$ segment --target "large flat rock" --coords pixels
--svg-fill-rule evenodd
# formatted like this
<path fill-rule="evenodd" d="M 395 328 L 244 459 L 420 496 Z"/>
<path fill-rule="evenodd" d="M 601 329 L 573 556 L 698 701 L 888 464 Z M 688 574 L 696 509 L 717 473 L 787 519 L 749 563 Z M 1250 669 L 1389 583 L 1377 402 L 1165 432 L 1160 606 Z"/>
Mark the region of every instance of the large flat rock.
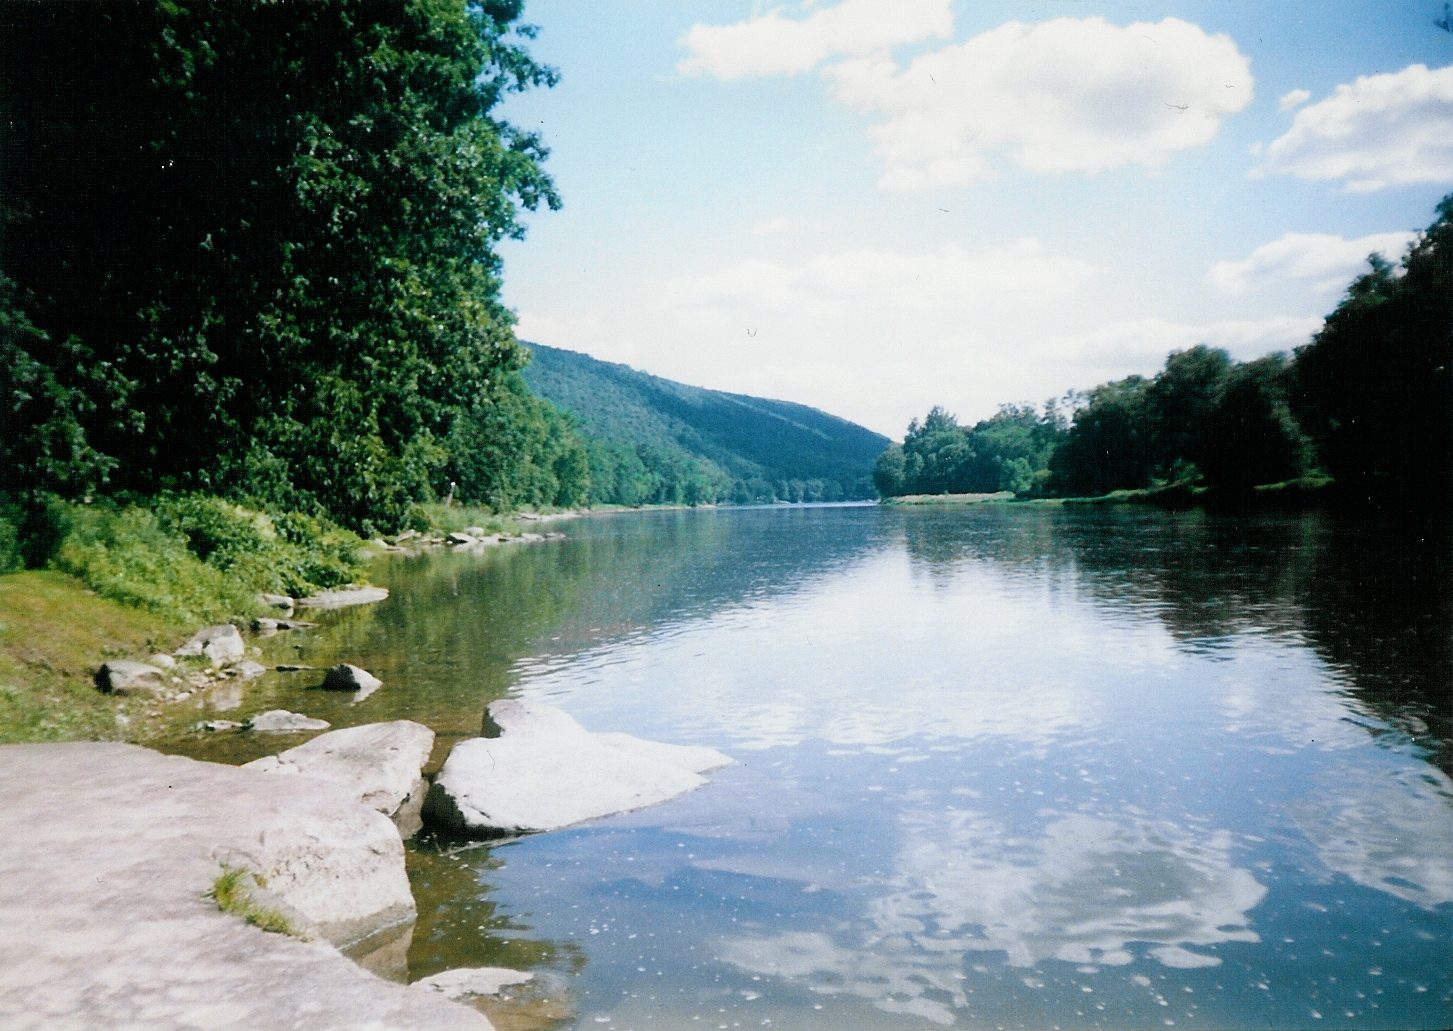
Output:
<path fill-rule="evenodd" d="M 120 743 L 11 745 L 0 749 L 0 781 L 7 793 L 0 817 L 0 1025 L 6 1028 L 172 1028 L 487 1029 L 489 1023 L 473 1010 L 380 980 L 342 956 L 332 945 L 413 915 L 398 834 L 385 816 L 356 802 L 342 789 L 309 778 L 280 776 L 168 756 Z M 251 927 L 205 897 L 225 863 L 263 875 L 267 890 L 321 940 L 305 941 Z"/>
<path fill-rule="evenodd" d="M 284 775 L 293 774 L 320 779 L 344 788 L 358 801 L 388 816 L 395 814 L 411 796 L 423 789 L 421 770 L 428 760 L 434 739 L 434 731 L 423 725 L 407 719 L 341 729 L 322 734 L 295 748 L 245 764 L 243 768 Z"/>
<path fill-rule="evenodd" d="M 485 724 L 494 735 L 456 743 L 425 800 L 424 821 L 457 833 L 480 836 L 545 831 L 662 802 L 705 784 L 701 773 L 733 761 L 714 749 L 649 742 L 623 734 L 592 734 L 564 712 L 550 707 L 511 699 L 490 703 Z"/>

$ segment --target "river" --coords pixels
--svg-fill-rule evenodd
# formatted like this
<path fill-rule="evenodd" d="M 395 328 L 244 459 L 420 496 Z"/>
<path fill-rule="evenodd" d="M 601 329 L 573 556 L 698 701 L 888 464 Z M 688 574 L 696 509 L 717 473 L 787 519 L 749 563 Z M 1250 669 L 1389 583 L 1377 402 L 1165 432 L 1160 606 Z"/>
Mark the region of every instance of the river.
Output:
<path fill-rule="evenodd" d="M 412 846 L 410 865 L 420 912 L 408 963 L 415 978 L 454 966 L 504 965 L 533 970 L 571 1000 L 571 1028 L 618 1028 L 1432 1028 L 1453 1025 L 1453 615 L 1447 530 L 1377 527 L 1337 514 L 1255 515 L 1000 506 L 941 508 L 823 507 L 642 512 L 568 522 L 564 542 L 383 560 L 374 576 L 394 592 L 385 604 L 328 615 L 325 628 L 268 642 L 271 661 L 356 662 L 386 683 L 359 705 L 313 690 L 305 674 L 270 674 L 235 697 L 240 713 L 285 706 L 344 725 L 408 717 L 437 729 L 436 764 L 455 740 L 476 734 L 487 701 L 511 695 L 562 707 L 587 727 L 722 749 L 738 761 L 698 792 L 650 810 L 490 847 Z M 178 737 L 170 749 L 235 762 L 291 742 L 251 735 Z"/>

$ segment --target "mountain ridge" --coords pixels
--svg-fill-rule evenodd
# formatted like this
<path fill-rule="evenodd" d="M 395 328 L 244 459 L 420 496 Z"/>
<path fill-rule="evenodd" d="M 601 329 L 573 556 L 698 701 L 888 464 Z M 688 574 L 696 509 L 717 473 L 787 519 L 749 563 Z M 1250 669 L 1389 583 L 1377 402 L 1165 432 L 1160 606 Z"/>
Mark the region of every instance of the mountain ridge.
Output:
<path fill-rule="evenodd" d="M 532 391 L 572 416 L 589 441 L 594 501 L 707 500 L 739 502 L 838 500 L 875 497 L 871 479 L 872 464 L 890 442 L 886 437 L 841 417 L 804 404 L 690 385 L 579 352 L 521 341 L 533 358 L 521 373 Z M 666 481 L 684 479 L 680 499 L 673 499 Z M 637 499 L 631 495 L 663 495 Z"/>

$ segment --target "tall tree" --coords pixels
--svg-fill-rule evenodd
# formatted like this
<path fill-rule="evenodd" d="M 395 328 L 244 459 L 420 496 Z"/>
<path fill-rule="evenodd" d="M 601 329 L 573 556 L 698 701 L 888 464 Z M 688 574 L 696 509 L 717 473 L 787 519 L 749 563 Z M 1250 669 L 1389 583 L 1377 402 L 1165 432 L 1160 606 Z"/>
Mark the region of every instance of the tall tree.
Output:
<path fill-rule="evenodd" d="M 91 408 L 63 405 L 88 448 L 109 460 L 113 485 L 147 490 L 171 486 L 258 492 L 323 507 L 356 524 L 397 522 L 410 500 L 424 497 L 446 477 L 444 442 L 462 416 L 504 398 L 504 378 L 521 361 L 499 293 L 498 241 L 521 233 L 520 209 L 559 203 L 542 166 L 544 145 L 494 114 L 503 95 L 555 81 L 524 49 L 531 30 L 516 26 L 522 0 L 351 0 L 281 4 L 257 0 L 155 0 L 141 4 L 3 4 L 4 159 L 9 213 L 2 257 L 15 308 L 50 342 L 71 341 L 83 360 L 64 363 L 8 338 L 54 377 L 54 399 L 80 390 Z"/>

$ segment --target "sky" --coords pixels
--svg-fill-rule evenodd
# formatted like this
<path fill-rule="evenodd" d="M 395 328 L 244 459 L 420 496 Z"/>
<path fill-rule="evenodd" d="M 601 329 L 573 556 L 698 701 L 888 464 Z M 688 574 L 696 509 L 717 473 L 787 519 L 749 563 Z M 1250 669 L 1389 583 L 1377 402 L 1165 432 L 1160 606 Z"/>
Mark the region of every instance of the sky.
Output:
<path fill-rule="evenodd" d="M 523 21 L 539 26 L 531 54 L 560 71 L 559 85 L 509 99 L 503 117 L 544 137 L 563 208 L 529 214 L 527 238 L 503 244 L 506 304 L 517 313 L 520 338 L 589 354 L 693 385 L 803 402 L 900 439 L 909 421 L 939 404 L 971 424 L 1006 403 L 1034 403 L 1132 374 L 1153 375 L 1169 352 L 1205 342 L 1244 360 L 1306 343 L 1374 250 L 1396 260 L 1453 187 L 1453 34 L 1441 28 L 1442 0 L 1147 2 L 944 0 L 527 0 Z"/>

